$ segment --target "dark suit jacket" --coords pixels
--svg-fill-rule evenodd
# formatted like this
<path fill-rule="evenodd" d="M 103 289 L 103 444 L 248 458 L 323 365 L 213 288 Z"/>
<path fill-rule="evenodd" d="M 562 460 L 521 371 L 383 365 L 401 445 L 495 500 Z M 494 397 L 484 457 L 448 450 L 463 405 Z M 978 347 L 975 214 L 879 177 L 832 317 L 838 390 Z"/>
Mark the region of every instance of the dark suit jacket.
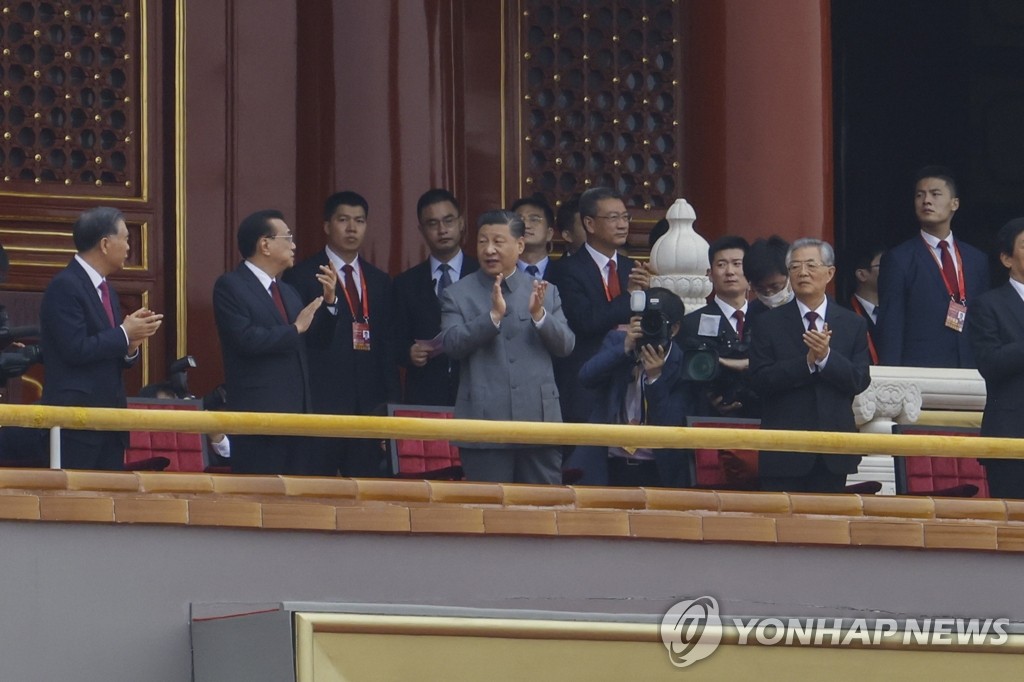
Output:
<path fill-rule="evenodd" d="M 576 345 L 571 355 L 558 363 L 557 373 L 565 421 L 585 421 L 594 396 L 579 386 L 578 377 L 581 366 L 598 351 L 607 332 L 619 325 L 628 323 L 631 314 L 627 287 L 629 272 L 634 266 L 634 261 L 619 254 L 616 262 L 621 294 L 611 301 L 607 300 L 602 275 L 587 248 L 582 248 L 573 256 L 565 260 L 565 265 L 557 270 L 554 281 L 564 302 L 565 315 L 572 330 L 576 336 Z"/>
<path fill-rule="evenodd" d="M 877 354 L 877 326 L 873 318 L 863 307 L 860 301 L 852 294 L 849 299 L 846 307 L 861 316 L 866 321 L 869 350 L 869 358 L 873 364 L 880 364 L 880 362 L 876 362 L 876 358 L 870 356 L 870 351 L 873 346 Z"/>
<path fill-rule="evenodd" d="M 795 300 L 759 315 L 752 337 L 750 370 L 752 384 L 762 398 L 762 428 L 816 431 L 857 432 L 852 407 L 853 398 L 867 388 L 870 382 L 865 323 L 861 317 L 837 304 L 829 297 L 825 320 L 832 331 L 829 357 L 823 371 L 810 373 L 806 361 L 807 349 L 802 339 L 806 326 Z M 817 456 L 823 456 L 828 469 L 836 473 L 854 473 L 860 460 L 859 456 L 823 455 L 789 452 L 761 452 L 759 460 L 760 475 L 771 477 L 801 476 L 810 472 Z"/>
<path fill-rule="evenodd" d="M 583 386 L 594 391 L 600 397 L 592 403 L 589 422 L 596 423 L 617 424 L 628 387 L 633 380 L 634 357 L 624 352 L 625 331 L 611 330 L 607 335 L 597 353 L 585 363 L 580 372 L 580 381 Z M 646 423 L 650 425 L 669 426 L 685 426 L 687 415 L 692 413 L 692 392 L 681 374 L 683 351 L 674 343 L 659 378 L 644 388 L 647 407 Z M 687 487 L 690 483 L 690 450 L 666 449 L 655 451 L 661 485 L 673 487 Z M 606 459 L 608 447 L 579 446 L 583 448 L 595 447 Z M 572 457 L 587 457 L 585 453 L 578 452 Z"/>
<path fill-rule="evenodd" d="M 966 334 L 945 327 L 946 314 L 950 300 L 939 268 L 922 238 L 917 235 L 882 255 L 879 277 L 879 316 L 876 340 L 881 365 L 964 368 L 974 368 L 975 363 Z M 969 320 L 974 300 L 990 287 L 989 263 L 984 253 L 956 238 L 962 258 Z"/>
<path fill-rule="evenodd" d="M 310 412 L 309 369 L 303 340 L 294 325 L 283 323 L 272 299 L 257 277 L 243 262 L 235 270 L 221 275 L 215 283 L 213 297 L 214 311 L 223 357 L 229 409 L 235 411 L 297 413 Z M 279 282 L 279 289 L 291 323 L 304 306 L 298 294 L 288 283 Z M 318 317 L 327 314 L 322 307 L 317 313 Z"/>
<path fill-rule="evenodd" d="M 417 339 L 425 340 L 434 338 L 441 330 L 441 307 L 437 299 L 429 259 L 399 274 L 394 281 L 394 291 L 396 308 L 395 323 L 395 354 L 397 363 L 406 368 L 404 402 L 408 404 L 429 405 L 454 405 L 458 386 L 458 362 L 443 353 L 429 360 L 424 367 L 416 367 L 410 364 L 409 349 Z M 460 279 L 479 269 L 478 262 L 464 253 Z"/>
<path fill-rule="evenodd" d="M 966 329 L 979 370 L 986 382 L 987 397 L 980 435 L 998 437 L 1024 437 L 1024 342 L 1024 302 L 1009 282 L 1002 286 L 986 293 L 973 302 Z"/>
<path fill-rule="evenodd" d="M 716 340 L 737 343 L 741 341 L 730 323 L 724 316 L 721 308 L 713 301 L 707 305 L 685 316 L 678 336 L 687 348 L 695 348 L 699 343 Z M 719 415 L 708 399 L 708 390 L 715 387 L 704 385 L 692 385 L 694 409 L 693 414 L 701 416 L 715 416 Z M 742 397 L 743 408 L 729 417 L 756 418 L 760 417 L 760 400 L 755 401 L 752 389 L 744 392 L 750 397 Z M 718 336 L 711 338 L 698 335 L 702 315 L 718 316 Z M 719 376 L 720 380 L 733 379 L 737 384 L 749 385 L 749 372 L 739 373 L 723 368 Z M 753 327 L 749 312 L 753 304 L 748 304 L 748 313 L 745 317 L 742 342 L 747 344 L 751 342 Z M 768 308 L 763 308 L 760 312 L 765 312 Z"/>
<path fill-rule="evenodd" d="M 354 350 L 351 327 L 354 317 L 348 306 L 340 279 L 338 283 L 338 306 L 333 325 L 327 324 L 307 332 L 306 340 L 311 366 L 311 387 L 314 412 L 326 414 L 371 414 L 384 403 L 398 401 L 400 392 L 393 350 L 393 297 L 391 281 L 388 275 L 360 257 L 359 263 L 362 273 L 363 297 L 368 290 L 369 318 L 371 336 L 370 351 Z M 329 262 L 326 252 L 322 250 L 288 270 L 283 278 L 298 291 L 304 306 L 324 292 L 316 277 L 320 266 Z M 357 319 L 362 322 L 362 312 L 360 308 Z"/>
<path fill-rule="evenodd" d="M 123 407 L 127 404 L 122 370 L 131 364 L 125 360 L 128 344 L 124 331 L 119 326 L 121 311 L 117 293 L 111 285 L 109 292 L 116 325 L 111 325 L 98 294 L 84 268 L 74 258 L 63 271 L 57 274 L 46 288 L 40 309 L 40 330 L 45 377 L 41 403 L 49 405 L 99 407 Z M 81 431 L 77 437 L 81 439 L 103 438 L 103 431 Z"/>

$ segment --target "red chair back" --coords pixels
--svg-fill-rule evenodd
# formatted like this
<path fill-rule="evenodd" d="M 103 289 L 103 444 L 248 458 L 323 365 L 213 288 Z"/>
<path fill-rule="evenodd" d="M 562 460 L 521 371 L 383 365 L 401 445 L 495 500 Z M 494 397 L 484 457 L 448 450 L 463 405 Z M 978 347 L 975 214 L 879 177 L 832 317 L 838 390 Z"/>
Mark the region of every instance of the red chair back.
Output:
<path fill-rule="evenodd" d="M 965 486 L 972 485 L 978 487 L 977 497 L 986 498 L 990 497 L 985 469 L 976 458 L 960 458 L 915 456 L 916 457 L 894 457 L 896 478 L 896 494 L 927 495 L 959 494 L 957 491 Z M 894 434 L 962 436 L 979 436 L 979 429 L 967 427 L 948 427 L 921 425 L 893 425 Z"/>
<path fill-rule="evenodd" d="M 462 474 L 458 448 L 445 440 L 392 439 L 390 444 L 392 463 L 392 470 L 397 477 L 408 478 L 441 478 L 462 479 Z M 388 404 L 388 416 L 446 419 L 453 418 L 454 407 L 444 407 Z"/>
<path fill-rule="evenodd" d="M 126 469 L 132 469 L 134 464 L 157 457 L 165 457 L 170 461 L 165 471 L 203 472 L 207 464 L 206 438 L 205 434 L 144 431 L 131 431 L 129 445 L 125 452 L 125 461 Z M 126 407 L 134 409 L 196 410 L 202 409 L 202 400 L 189 400 L 130 398 Z"/>
<path fill-rule="evenodd" d="M 704 448 L 694 449 L 694 486 L 698 488 L 707 488 L 733 490 L 759 490 L 758 468 L 758 450 L 723 450 Z M 756 429 L 760 428 L 760 421 L 756 419 L 747 419 L 716 417 L 688 417 L 687 422 L 688 427 L 711 428 L 729 428 Z"/>

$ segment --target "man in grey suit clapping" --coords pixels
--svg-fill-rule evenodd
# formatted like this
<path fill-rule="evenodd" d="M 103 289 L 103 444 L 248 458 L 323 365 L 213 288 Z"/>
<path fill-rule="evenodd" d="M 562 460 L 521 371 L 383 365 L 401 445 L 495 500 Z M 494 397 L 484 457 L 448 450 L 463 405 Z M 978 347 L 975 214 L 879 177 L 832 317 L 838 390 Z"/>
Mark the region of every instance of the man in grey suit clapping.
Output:
<path fill-rule="evenodd" d="M 524 222 L 508 210 L 483 213 L 478 222 L 477 253 L 481 269 L 445 289 L 441 303 L 444 352 L 462 363 L 454 416 L 472 419 L 561 422 L 561 415 L 551 356 L 564 357 L 570 354 L 576 340 L 565 319 L 556 286 L 518 273 L 517 261 L 524 248 Z M 458 443 L 467 480 L 524 483 L 560 483 L 561 455 L 556 447 L 514 444 Z"/>

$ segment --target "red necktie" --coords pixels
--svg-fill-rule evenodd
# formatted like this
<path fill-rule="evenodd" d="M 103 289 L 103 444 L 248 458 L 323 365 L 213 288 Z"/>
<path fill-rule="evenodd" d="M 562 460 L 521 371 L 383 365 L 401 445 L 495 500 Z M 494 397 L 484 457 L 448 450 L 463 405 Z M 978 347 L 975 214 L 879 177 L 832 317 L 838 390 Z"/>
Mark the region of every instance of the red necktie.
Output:
<path fill-rule="evenodd" d="M 283 321 L 287 324 L 289 321 L 288 315 L 281 296 L 277 282 L 273 280 L 270 285 L 270 292 L 273 300 Z"/>
<path fill-rule="evenodd" d="M 358 311 L 360 306 L 360 299 L 358 291 L 355 285 L 354 276 L 354 268 L 349 264 L 345 264 L 342 269 L 345 277 L 345 286 L 348 300 L 351 306 L 351 313 L 354 320 L 359 315 Z"/>
<path fill-rule="evenodd" d="M 116 326 L 115 318 L 109 293 L 109 289 L 106 280 L 102 280 L 98 287 L 101 295 L 101 300 L 111 326 Z"/>
<path fill-rule="evenodd" d="M 819 315 L 813 311 L 808 311 L 804 317 L 808 320 L 808 324 L 807 331 L 817 331 L 817 327 L 816 322 L 819 318 Z"/>
<path fill-rule="evenodd" d="M 606 289 L 607 295 L 609 301 L 613 300 L 621 294 L 621 289 L 617 274 L 616 259 L 615 261 L 614 255 L 608 262 L 608 277 Z"/>
<path fill-rule="evenodd" d="M 949 243 L 943 240 L 938 243 L 941 251 L 941 256 L 940 260 L 944 277 L 957 300 L 961 300 L 961 293 L 959 289 L 957 274 L 949 249 Z"/>
<path fill-rule="evenodd" d="M 736 333 L 741 342 L 743 340 L 744 322 L 744 315 L 743 311 L 739 310 L 735 310 L 732 316 L 736 321 Z"/>

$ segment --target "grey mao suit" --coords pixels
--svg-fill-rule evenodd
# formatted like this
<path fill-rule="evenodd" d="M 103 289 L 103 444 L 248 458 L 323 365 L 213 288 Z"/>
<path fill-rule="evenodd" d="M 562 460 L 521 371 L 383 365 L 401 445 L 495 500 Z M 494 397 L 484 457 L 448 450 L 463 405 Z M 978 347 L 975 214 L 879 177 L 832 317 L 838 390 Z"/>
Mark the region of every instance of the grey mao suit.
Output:
<path fill-rule="evenodd" d="M 507 312 L 497 327 L 490 318 L 493 278 L 480 270 L 463 278 L 445 290 L 441 301 L 443 346 L 449 356 L 460 361 L 460 378 L 455 410 L 456 418 L 496 420 L 562 422 L 558 391 L 555 384 L 552 357 L 565 357 L 573 350 L 575 339 L 562 312 L 557 288 L 549 284 L 544 301 L 546 315 L 539 328 L 533 321 L 528 310 L 533 280 L 517 271 L 502 283 Z M 560 457 L 557 448 L 514 444 L 459 443 L 466 479 L 508 482 L 560 483 Z"/>

